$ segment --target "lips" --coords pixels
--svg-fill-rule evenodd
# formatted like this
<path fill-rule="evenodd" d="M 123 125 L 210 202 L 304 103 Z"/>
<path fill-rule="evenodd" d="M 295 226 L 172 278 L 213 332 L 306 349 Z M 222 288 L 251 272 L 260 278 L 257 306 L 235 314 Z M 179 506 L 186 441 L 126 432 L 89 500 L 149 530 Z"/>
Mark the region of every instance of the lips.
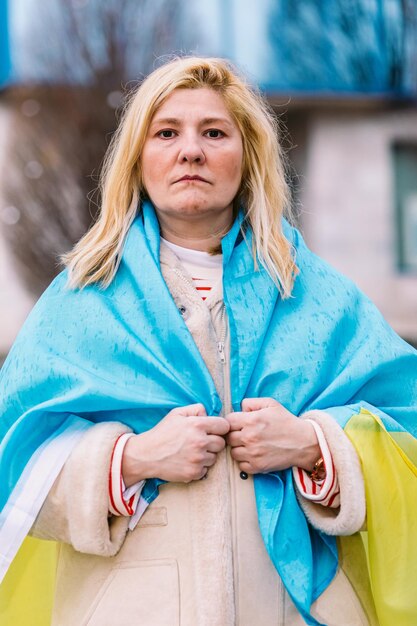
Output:
<path fill-rule="evenodd" d="M 210 182 L 205 179 L 197 175 L 189 176 L 191 175 L 186 175 L 174 182 L 191 181 L 199 181 L 207 183 Z"/>

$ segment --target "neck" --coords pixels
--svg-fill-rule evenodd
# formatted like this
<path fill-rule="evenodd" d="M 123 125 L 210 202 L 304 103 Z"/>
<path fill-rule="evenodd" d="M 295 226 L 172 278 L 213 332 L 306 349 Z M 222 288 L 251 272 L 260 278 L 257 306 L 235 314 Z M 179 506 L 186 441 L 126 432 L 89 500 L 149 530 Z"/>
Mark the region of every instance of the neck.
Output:
<path fill-rule="evenodd" d="M 162 237 L 168 241 L 182 247 L 206 252 L 210 252 L 220 246 L 221 239 L 229 230 L 233 221 L 233 217 L 232 210 L 223 212 L 216 218 L 210 217 L 210 220 L 203 220 L 189 217 L 182 219 L 179 217 L 167 216 L 158 215 Z"/>

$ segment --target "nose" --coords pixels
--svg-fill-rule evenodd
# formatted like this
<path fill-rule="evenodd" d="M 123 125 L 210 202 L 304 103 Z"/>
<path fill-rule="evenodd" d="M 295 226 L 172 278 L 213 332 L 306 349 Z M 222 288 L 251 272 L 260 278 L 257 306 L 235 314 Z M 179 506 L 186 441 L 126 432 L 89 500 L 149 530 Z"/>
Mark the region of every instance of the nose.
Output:
<path fill-rule="evenodd" d="M 205 155 L 201 141 L 201 137 L 197 134 L 193 133 L 186 133 L 183 137 L 178 156 L 178 160 L 182 163 L 188 162 L 201 164 L 205 162 Z"/>

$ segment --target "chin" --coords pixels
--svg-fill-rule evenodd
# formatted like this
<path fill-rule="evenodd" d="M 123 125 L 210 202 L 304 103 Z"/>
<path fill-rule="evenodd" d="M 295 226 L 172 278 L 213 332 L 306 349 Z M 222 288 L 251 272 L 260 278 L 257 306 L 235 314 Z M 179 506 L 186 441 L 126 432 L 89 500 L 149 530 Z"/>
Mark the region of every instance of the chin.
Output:
<path fill-rule="evenodd" d="M 170 216 L 178 218 L 182 216 L 191 218 L 195 218 L 199 216 L 210 215 L 214 217 L 230 210 L 231 204 L 223 206 L 216 203 L 212 204 L 208 198 L 191 197 L 174 198 L 172 202 L 165 200 L 162 202 L 154 202 L 155 205 L 160 212 Z"/>
<path fill-rule="evenodd" d="M 207 212 L 209 212 L 214 209 L 212 209 L 208 206 L 194 203 L 189 203 L 191 204 L 187 204 L 182 207 L 178 209 L 179 212 L 189 214 L 201 214 Z"/>
<path fill-rule="evenodd" d="M 214 210 L 206 200 L 199 200 L 194 198 L 192 199 L 186 199 L 182 202 L 176 202 L 171 209 L 173 213 L 180 214 L 190 214 L 190 215 L 203 213 Z"/>

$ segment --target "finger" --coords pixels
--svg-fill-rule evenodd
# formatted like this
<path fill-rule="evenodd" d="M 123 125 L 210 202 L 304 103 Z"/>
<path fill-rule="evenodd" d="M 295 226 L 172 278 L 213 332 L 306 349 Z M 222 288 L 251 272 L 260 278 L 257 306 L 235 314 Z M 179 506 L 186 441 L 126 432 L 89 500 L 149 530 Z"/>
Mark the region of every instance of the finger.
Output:
<path fill-rule="evenodd" d="M 205 467 L 211 467 L 216 462 L 217 456 L 215 453 L 209 452 L 207 451 L 203 462 Z"/>
<path fill-rule="evenodd" d="M 242 431 L 233 431 L 228 433 L 226 437 L 226 443 L 233 448 L 234 447 L 243 446 L 242 435 Z"/>
<path fill-rule="evenodd" d="M 243 428 L 247 421 L 247 417 L 246 413 L 240 412 L 235 412 L 226 415 L 226 419 L 230 426 L 230 431 L 237 431 Z"/>
<path fill-rule="evenodd" d="M 234 460 L 238 462 L 247 462 L 248 460 L 248 453 L 246 448 L 242 446 L 238 446 L 240 447 L 235 447 L 231 449 L 231 455 Z"/>
<path fill-rule="evenodd" d="M 262 397 L 260 398 L 247 398 L 243 399 L 242 404 L 241 402 L 242 411 L 246 412 L 255 411 L 270 407 L 274 407 L 281 406 L 279 402 L 278 402 L 272 398 L 268 397 Z"/>
<path fill-rule="evenodd" d="M 221 417 L 214 416 L 210 416 L 205 422 L 206 432 L 208 434 L 223 436 L 229 432 L 230 428 L 229 422 L 225 418 Z"/>
<path fill-rule="evenodd" d="M 202 480 L 207 478 L 208 476 L 208 472 L 209 468 L 204 466 L 201 471 L 201 475 L 200 476 L 197 480 Z"/>
<path fill-rule="evenodd" d="M 207 415 L 206 410 L 203 404 L 199 403 L 188 405 L 187 405 L 183 407 L 178 407 L 178 410 L 180 414 L 187 417 L 192 416 L 205 416 Z"/>
<path fill-rule="evenodd" d="M 224 437 L 219 436 L 215 435 L 208 435 L 208 441 L 207 450 L 211 452 L 217 453 L 221 451 L 225 448 L 226 442 L 224 438 Z"/>
<path fill-rule="evenodd" d="M 254 469 L 250 463 L 246 461 L 238 463 L 239 469 L 241 472 L 245 472 L 247 474 L 252 474 L 256 473 L 254 470 Z"/>

